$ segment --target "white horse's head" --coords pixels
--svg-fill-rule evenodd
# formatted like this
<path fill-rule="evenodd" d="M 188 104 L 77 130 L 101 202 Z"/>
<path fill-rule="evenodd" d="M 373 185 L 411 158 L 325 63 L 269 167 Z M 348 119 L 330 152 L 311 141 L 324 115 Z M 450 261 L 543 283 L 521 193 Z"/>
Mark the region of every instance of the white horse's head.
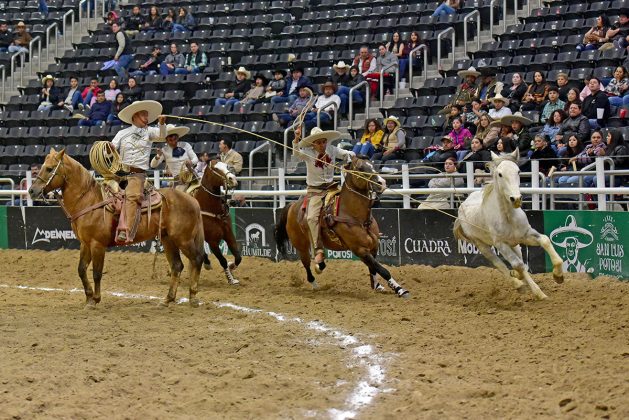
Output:
<path fill-rule="evenodd" d="M 519 151 L 517 148 L 513 153 L 500 156 L 491 151 L 493 167 L 493 182 L 497 192 L 503 196 L 505 200 L 509 201 L 514 208 L 520 208 L 522 203 L 522 198 L 520 190 L 520 170 L 517 162 L 519 159 Z"/>

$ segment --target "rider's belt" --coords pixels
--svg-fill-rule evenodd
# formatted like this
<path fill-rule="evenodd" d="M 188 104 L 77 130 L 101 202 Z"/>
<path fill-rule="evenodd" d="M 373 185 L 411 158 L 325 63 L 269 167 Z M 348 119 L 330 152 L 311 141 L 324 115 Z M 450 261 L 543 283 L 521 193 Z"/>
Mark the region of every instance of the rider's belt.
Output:
<path fill-rule="evenodd" d="M 142 174 L 146 172 L 146 170 L 140 168 L 129 166 L 128 171 L 131 174 L 137 174 L 142 173 Z"/>
<path fill-rule="evenodd" d="M 331 183 L 327 183 L 318 185 L 316 186 L 308 185 L 307 188 L 310 189 L 318 190 L 322 191 L 327 189 L 334 184 L 332 181 Z"/>

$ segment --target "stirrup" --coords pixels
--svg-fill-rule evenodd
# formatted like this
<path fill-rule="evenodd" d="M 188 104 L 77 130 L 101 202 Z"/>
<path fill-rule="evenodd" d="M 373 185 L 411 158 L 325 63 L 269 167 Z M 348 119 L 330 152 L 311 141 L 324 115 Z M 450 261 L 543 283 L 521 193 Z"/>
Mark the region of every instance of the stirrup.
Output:
<path fill-rule="evenodd" d="M 126 243 L 129 236 L 128 233 L 129 235 L 128 229 L 121 229 L 116 233 L 116 237 L 115 242 L 118 243 Z"/>

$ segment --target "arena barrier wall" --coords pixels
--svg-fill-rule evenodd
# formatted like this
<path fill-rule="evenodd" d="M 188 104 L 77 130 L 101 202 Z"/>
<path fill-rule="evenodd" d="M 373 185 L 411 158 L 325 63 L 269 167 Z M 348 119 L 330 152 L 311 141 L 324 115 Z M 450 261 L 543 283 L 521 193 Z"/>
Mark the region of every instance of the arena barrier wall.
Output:
<path fill-rule="evenodd" d="M 527 216 L 533 228 L 548 235 L 564 261 L 564 270 L 587 272 L 594 276 L 609 275 L 629 280 L 629 257 L 623 252 L 629 236 L 629 213 L 624 212 L 560 211 L 527 211 Z M 475 267 L 489 264 L 474 245 L 455 239 L 452 230 L 453 218 L 440 212 L 398 209 L 374 209 L 373 213 L 382 233 L 380 241 L 379 260 L 390 265 L 421 264 L 434 266 L 449 265 Z M 79 244 L 63 211 L 58 207 L 9 207 L 0 209 L 0 248 L 52 250 L 61 249 L 78 249 Z M 251 208 L 231 208 L 233 227 L 244 257 L 253 256 L 278 259 L 274 237 L 274 225 L 280 210 Z M 552 268 L 549 260 L 540 247 L 523 248 L 523 256 L 532 273 L 547 272 Z M 154 252 L 158 244 L 154 241 L 147 241 L 128 248 L 118 247 L 113 249 L 143 252 Z M 358 259 L 349 251 L 328 251 L 327 256 L 331 259 Z M 297 260 L 294 248 L 288 247 L 288 259 Z M 224 255 L 228 253 L 225 245 L 221 244 Z M 456 211 L 446 211 L 453 216 Z"/>

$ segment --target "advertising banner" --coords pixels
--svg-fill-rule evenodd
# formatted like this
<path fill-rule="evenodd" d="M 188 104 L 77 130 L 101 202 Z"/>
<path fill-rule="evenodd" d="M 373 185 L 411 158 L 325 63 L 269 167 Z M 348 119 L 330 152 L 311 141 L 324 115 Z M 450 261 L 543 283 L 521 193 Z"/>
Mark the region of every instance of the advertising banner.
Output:
<path fill-rule="evenodd" d="M 0 249 L 4 249 L 8 248 L 8 240 L 7 219 L 7 206 L 0 206 Z"/>
<path fill-rule="evenodd" d="M 544 215 L 545 232 L 549 237 L 555 248 L 564 261 L 563 268 L 565 272 L 586 272 L 593 276 L 602 275 L 608 275 L 627 280 L 629 276 L 629 258 L 626 254 L 624 248 L 628 244 L 629 232 L 629 213 L 623 212 L 573 211 L 546 211 Z M 548 256 L 546 262 L 549 272 L 552 267 Z"/>
<path fill-rule="evenodd" d="M 254 256 L 275 259 L 276 249 L 274 235 L 274 214 L 273 209 L 269 209 L 263 208 L 259 209 L 253 208 L 236 208 L 235 211 L 235 236 L 241 248 L 241 253 L 243 257 Z"/>

